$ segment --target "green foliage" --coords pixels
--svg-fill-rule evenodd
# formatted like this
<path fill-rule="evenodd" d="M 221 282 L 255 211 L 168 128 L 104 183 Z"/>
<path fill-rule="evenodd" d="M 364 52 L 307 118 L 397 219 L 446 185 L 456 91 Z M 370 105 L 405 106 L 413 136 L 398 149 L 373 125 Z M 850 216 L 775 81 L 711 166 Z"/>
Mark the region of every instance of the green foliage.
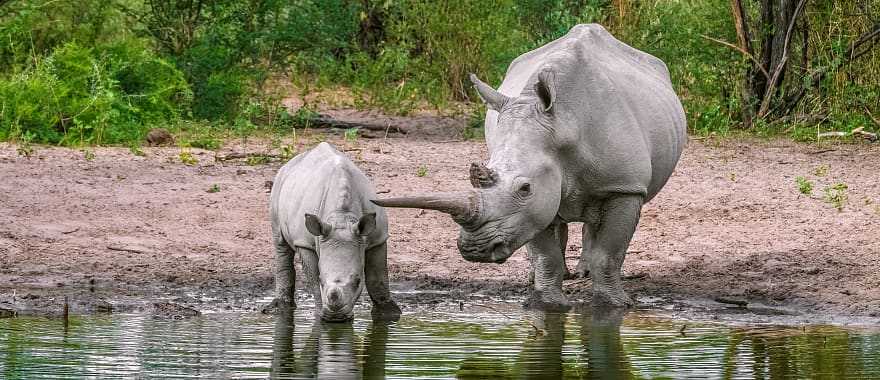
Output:
<path fill-rule="evenodd" d="M 472 90 L 466 74 L 473 72 L 492 85 L 498 85 L 512 59 L 566 33 L 574 24 L 599 22 L 619 39 L 664 60 L 685 109 L 691 133 L 725 135 L 741 123 L 740 85 L 749 60 L 743 54 L 701 36 L 732 42 L 737 41 L 727 0 L 630 1 L 594 0 L 464 0 L 438 3 L 430 0 L 375 1 L 311 0 L 245 2 L 225 0 L 207 2 L 135 0 L 20 0 L 6 3 L 0 9 L 0 140 L 19 140 L 31 135 L 33 142 L 68 145 L 129 143 L 140 140 L 150 127 L 200 123 L 208 126 L 187 132 L 215 138 L 230 130 L 243 137 L 262 129 L 277 131 L 309 127 L 315 115 L 310 104 L 291 116 L 282 104 L 277 78 L 288 78 L 304 95 L 323 88 L 349 88 L 357 107 L 378 107 L 392 113 L 405 114 L 429 105 L 442 110 L 451 101 L 471 101 L 477 111 L 472 117 L 474 127 L 461 131 L 464 139 L 480 138 L 483 110 Z M 850 131 L 863 126 L 867 132 L 877 132 L 869 114 L 880 115 L 880 54 L 870 53 L 857 60 L 844 64 L 849 43 L 873 26 L 878 0 L 863 2 L 808 2 L 805 16 L 810 27 L 808 65 L 801 65 L 801 43 L 792 45 L 792 66 L 784 77 L 784 84 L 807 83 L 811 87 L 796 113 L 804 115 L 827 114 L 819 128 L 808 118 L 792 118 L 784 122 L 754 121 L 754 134 L 763 135 L 786 133 L 798 140 L 816 140 L 818 130 Z M 810 74 L 824 67 L 833 69 L 815 87 L 808 81 Z M 758 22 L 757 3 L 745 3 L 752 22 Z M 196 138 L 188 145 L 216 149 L 213 143 Z"/>
<path fill-rule="evenodd" d="M 280 156 L 281 160 L 286 161 L 290 160 L 291 159 L 297 155 L 297 150 L 295 146 L 293 145 L 283 145 L 279 148 L 280 152 Z"/>
<path fill-rule="evenodd" d="M 200 137 L 189 141 L 188 144 L 190 147 L 203 149 L 210 150 L 218 150 L 222 144 L 220 140 L 215 138 L 207 137 Z"/>
<path fill-rule="evenodd" d="M 198 163 L 198 159 L 194 156 L 192 154 L 189 150 L 185 149 L 182 149 L 179 153 L 178 157 L 181 162 L 186 165 L 191 166 L 195 165 Z"/>
<path fill-rule="evenodd" d="M 166 61 L 152 54 L 138 40 L 121 40 L 115 43 L 89 48 L 73 43 L 65 44 L 27 70 L 0 81 L 0 107 L 3 113 L 0 123 L 0 138 L 16 138 L 26 133 L 33 134 L 35 142 L 73 145 L 111 143 L 138 140 L 146 133 L 149 124 L 166 122 L 180 117 L 181 106 L 185 107 L 190 98 L 189 89 L 180 72 Z"/>
<path fill-rule="evenodd" d="M 418 167 L 416 175 L 419 177 L 423 177 L 427 176 L 428 172 L 428 170 L 427 166 L 423 165 L 422 165 Z"/>
<path fill-rule="evenodd" d="M 220 188 L 218 184 L 212 184 L 211 187 L 205 192 L 211 193 L 215 193 L 220 192 Z"/>
<path fill-rule="evenodd" d="M 848 198 L 847 192 L 848 186 L 844 183 L 836 183 L 836 184 L 829 186 L 824 189 L 824 199 L 826 202 L 831 204 L 841 212 Z"/>
<path fill-rule="evenodd" d="M 353 143 L 357 141 L 359 128 L 355 127 L 354 128 L 350 128 L 345 130 L 344 135 L 344 140 L 348 142 Z"/>
<path fill-rule="evenodd" d="M 271 157 L 267 155 L 253 155 L 246 158 L 246 164 L 252 166 L 263 165 L 268 163 L 271 161 Z"/>
<path fill-rule="evenodd" d="M 129 145 L 129 149 L 132 154 L 136 156 L 142 156 L 140 157 L 146 156 L 146 155 L 137 143 L 130 143 Z"/>
<path fill-rule="evenodd" d="M 796 181 L 799 192 L 803 194 L 808 196 L 812 194 L 813 185 L 811 181 L 807 180 L 804 176 L 797 176 Z"/>

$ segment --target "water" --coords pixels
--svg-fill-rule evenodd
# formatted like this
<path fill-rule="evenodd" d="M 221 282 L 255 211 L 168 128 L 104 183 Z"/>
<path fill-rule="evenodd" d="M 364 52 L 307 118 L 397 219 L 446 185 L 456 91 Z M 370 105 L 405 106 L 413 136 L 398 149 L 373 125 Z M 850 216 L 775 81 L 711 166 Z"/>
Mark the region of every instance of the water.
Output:
<path fill-rule="evenodd" d="M 367 312 L 360 312 L 353 324 L 314 324 L 309 309 L 304 308 L 291 315 L 275 317 L 249 313 L 210 314 L 185 320 L 158 319 L 142 314 L 71 316 L 66 326 L 61 318 L 25 317 L 0 319 L 0 379 L 74 378 L 348 378 L 632 378 L 880 378 L 880 332 L 824 326 L 798 327 L 736 326 L 687 322 L 687 327 L 681 332 L 682 322 L 635 313 L 549 314 L 525 313 L 512 306 L 502 311 L 474 307 L 465 310 L 407 312 L 397 324 L 370 323 Z"/>

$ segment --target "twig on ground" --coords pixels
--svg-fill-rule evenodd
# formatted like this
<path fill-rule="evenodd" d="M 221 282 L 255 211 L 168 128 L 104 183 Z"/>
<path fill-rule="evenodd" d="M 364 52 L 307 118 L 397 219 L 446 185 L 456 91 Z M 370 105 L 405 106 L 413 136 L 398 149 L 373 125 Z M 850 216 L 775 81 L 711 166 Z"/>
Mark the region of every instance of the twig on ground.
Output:
<path fill-rule="evenodd" d="M 127 247 L 122 247 L 110 245 L 109 244 L 106 248 L 109 250 L 115 251 L 128 252 L 132 253 L 145 254 L 149 252 L 143 250 Z"/>
<path fill-rule="evenodd" d="M 725 297 L 715 297 L 714 301 L 719 303 L 735 305 L 741 307 L 745 308 L 748 304 L 748 302 L 743 300 L 727 298 Z"/>
<path fill-rule="evenodd" d="M 62 231 L 62 234 L 70 234 L 79 231 L 80 229 L 81 228 L 77 227 L 71 230 L 66 231 Z"/>
<path fill-rule="evenodd" d="M 278 155 L 266 153 L 249 153 L 237 152 L 233 152 L 223 156 L 216 156 L 216 161 L 224 161 L 236 159 L 244 159 L 254 157 L 280 158 L 280 156 Z"/>
<path fill-rule="evenodd" d="M 822 150 L 810 152 L 807 152 L 807 154 L 819 154 L 836 151 L 835 149 L 824 149 Z"/>

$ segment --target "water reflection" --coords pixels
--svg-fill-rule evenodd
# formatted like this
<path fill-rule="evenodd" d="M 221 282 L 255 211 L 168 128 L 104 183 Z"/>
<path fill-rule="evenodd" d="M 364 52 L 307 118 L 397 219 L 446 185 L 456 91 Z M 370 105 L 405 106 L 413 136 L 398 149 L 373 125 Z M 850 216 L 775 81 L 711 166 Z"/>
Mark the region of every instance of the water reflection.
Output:
<path fill-rule="evenodd" d="M 279 310 L 274 323 L 273 342 L 273 355 L 271 367 L 271 379 L 307 378 L 330 378 L 339 379 L 352 378 L 385 379 L 385 356 L 388 333 L 388 322 L 374 322 L 369 326 L 365 335 L 363 353 L 359 354 L 359 340 L 352 324 L 346 323 L 326 323 L 318 322 L 312 323 L 309 333 L 298 350 L 295 329 L 296 322 L 295 311 L 291 309 Z"/>
<path fill-rule="evenodd" d="M 679 332 L 682 323 L 616 310 L 586 308 L 569 314 L 528 313 L 511 306 L 503 313 L 471 310 L 459 311 L 457 307 L 453 311 L 409 313 L 397 323 L 370 323 L 367 310 L 358 315 L 352 324 L 315 323 L 308 308 L 297 311 L 288 310 L 274 317 L 249 314 L 217 314 L 177 321 L 157 319 L 142 315 L 71 316 L 67 327 L 61 319 L 23 317 L 0 320 L 0 378 L 19 379 L 54 378 L 157 378 L 180 377 L 223 378 L 396 378 L 527 379 L 560 378 L 603 379 L 656 378 L 880 378 L 880 334 L 831 327 L 729 326 L 689 322 L 684 334 Z"/>

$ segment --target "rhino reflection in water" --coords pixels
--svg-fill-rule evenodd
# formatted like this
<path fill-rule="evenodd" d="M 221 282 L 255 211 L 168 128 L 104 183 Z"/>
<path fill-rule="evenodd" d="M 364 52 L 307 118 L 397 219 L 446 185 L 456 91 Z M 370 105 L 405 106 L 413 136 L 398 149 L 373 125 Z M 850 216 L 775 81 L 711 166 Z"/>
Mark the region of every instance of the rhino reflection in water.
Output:
<path fill-rule="evenodd" d="M 599 25 L 578 25 L 563 37 L 513 60 L 498 91 L 472 76 L 474 86 L 489 108 L 485 120 L 485 137 L 489 153 L 488 163 L 471 165 L 470 180 L 474 190 L 385 199 L 374 202 L 382 206 L 432 209 L 449 213 L 461 227 L 457 246 L 462 256 L 468 261 L 502 263 L 516 250 L 526 244 L 534 276 L 533 289 L 527 305 L 546 310 L 569 308 L 561 285 L 567 271 L 564 260 L 568 222 L 583 222 L 583 250 L 575 275 L 592 277 L 594 302 L 626 307 L 634 303 L 621 286 L 620 272 L 625 253 L 638 223 L 641 207 L 658 193 L 672 173 L 686 142 L 686 123 L 683 109 L 671 85 L 668 71 L 663 61 L 620 42 Z"/>
<path fill-rule="evenodd" d="M 365 339 L 367 343 L 364 349 L 363 363 L 358 360 L 359 347 L 358 339 L 351 324 L 328 324 L 317 321 L 312 324 L 310 332 L 304 343 L 298 344 L 294 340 L 294 310 L 288 307 L 279 310 L 276 316 L 273 340 L 273 358 L 271 368 L 271 378 L 278 379 L 311 378 L 354 379 L 358 378 L 371 379 L 383 379 L 385 375 L 385 356 L 388 332 L 386 322 L 376 321 L 369 328 Z"/>

